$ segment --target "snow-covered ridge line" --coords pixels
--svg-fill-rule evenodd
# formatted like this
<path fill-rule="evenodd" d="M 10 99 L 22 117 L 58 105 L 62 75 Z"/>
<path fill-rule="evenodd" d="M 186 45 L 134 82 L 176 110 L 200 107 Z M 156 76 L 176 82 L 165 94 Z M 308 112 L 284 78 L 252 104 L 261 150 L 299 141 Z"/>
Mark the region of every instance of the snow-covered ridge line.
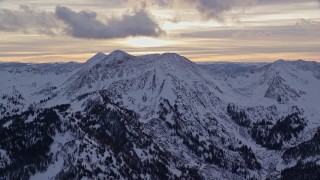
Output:
<path fill-rule="evenodd" d="M 124 179 L 130 177 L 136 179 L 218 179 L 222 177 L 226 179 L 268 179 L 287 178 L 300 169 L 306 177 L 315 175 L 303 169 L 318 167 L 317 160 L 320 156 L 314 144 L 318 143 L 320 120 L 320 67 L 319 63 L 304 61 L 278 61 L 266 64 L 217 63 L 197 64 L 178 54 L 170 53 L 134 56 L 120 50 L 116 50 L 110 54 L 98 53 L 86 62 L 79 64 L 70 63 L 62 64 L 24 65 L 0 66 L 0 135 L 5 138 L 0 139 L 0 178 L 53 178 L 62 179 L 72 176 L 78 179 L 101 179 L 105 178 Z M 300 151 L 305 148 L 311 149 L 310 153 Z"/>

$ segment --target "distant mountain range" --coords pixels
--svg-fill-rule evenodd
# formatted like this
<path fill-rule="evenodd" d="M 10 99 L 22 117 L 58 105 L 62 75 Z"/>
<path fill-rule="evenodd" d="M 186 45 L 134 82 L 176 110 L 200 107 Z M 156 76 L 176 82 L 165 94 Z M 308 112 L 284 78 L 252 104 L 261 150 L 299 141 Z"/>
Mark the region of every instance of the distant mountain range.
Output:
<path fill-rule="evenodd" d="M 177 54 L 171 53 L 134 56 L 119 50 L 109 54 L 99 53 L 84 63 L 56 63 L 42 64 L 0 63 L 0 179 L 238 179 L 320 179 L 320 64 L 316 62 L 279 60 L 273 63 L 215 63 L 197 64 Z"/>

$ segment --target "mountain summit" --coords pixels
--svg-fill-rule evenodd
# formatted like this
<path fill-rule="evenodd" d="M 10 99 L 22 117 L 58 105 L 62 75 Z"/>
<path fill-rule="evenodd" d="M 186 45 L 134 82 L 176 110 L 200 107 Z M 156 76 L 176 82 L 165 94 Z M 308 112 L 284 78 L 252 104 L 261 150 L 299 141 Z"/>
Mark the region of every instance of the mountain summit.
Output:
<path fill-rule="evenodd" d="M 134 57 L 134 56 L 131 55 L 123 51 L 119 50 L 116 50 L 114 51 L 108 55 L 108 61 L 113 61 L 111 62 L 117 61 L 121 61 L 128 60 Z"/>
<path fill-rule="evenodd" d="M 123 51 L 119 50 L 116 50 L 107 55 L 105 53 L 101 52 L 98 53 L 88 60 L 85 64 L 86 64 L 87 68 L 90 67 L 90 68 L 95 65 L 99 63 L 113 63 L 117 61 L 122 61 L 127 60 L 131 58 L 134 58 L 134 56 L 130 55 L 127 53 Z"/>
<path fill-rule="evenodd" d="M 283 179 L 317 179 L 319 174 L 319 138 L 320 66 L 317 62 L 296 61 L 292 62 L 280 61 L 274 63 L 246 64 L 215 63 L 203 65 L 197 64 L 180 55 L 172 53 L 133 56 L 117 49 L 110 54 L 98 53 L 83 64 L 72 63 L 62 64 L 36 64 L 31 66 L 27 64 L 7 64 L 0 68 L 0 152 L 0 179 L 123 179 Z"/>

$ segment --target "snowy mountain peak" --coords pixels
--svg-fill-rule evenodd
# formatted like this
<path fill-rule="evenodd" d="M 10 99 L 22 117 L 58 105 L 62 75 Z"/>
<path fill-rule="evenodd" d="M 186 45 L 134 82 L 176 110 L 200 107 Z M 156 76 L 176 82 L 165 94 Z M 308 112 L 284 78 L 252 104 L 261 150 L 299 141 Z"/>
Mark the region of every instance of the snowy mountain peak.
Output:
<path fill-rule="evenodd" d="M 175 53 L 165 53 L 158 56 L 156 58 L 157 62 L 161 64 L 161 65 L 170 66 L 177 68 L 191 68 L 195 66 L 195 64 L 188 59 Z"/>
<path fill-rule="evenodd" d="M 98 53 L 92 57 L 88 60 L 87 61 L 85 64 L 85 67 L 91 67 L 103 60 L 107 58 L 108 56 L 102 52 L 100 52 Z"/>
<path fill-rule="evenodd" d="M 173 53 L 163 53 L 162 56 L 165 57 L 170 58 L 181 57 L 179 54 Z"/>
<path fill-rule="evenodd" d="M 245 64 L 229 66 L 231 63 L 207 68 L 216 72 L 211 74 L 203 68 L 182 56 L 172 53 L 132 56 L 118 49 L 110 54 L 98 53 L 84 64 L 47 64 L 39 65 L 17 64 L 0 65 L 0 138 L 0 167 L 0 179 L 67 179 L 71 177 L 75 179 L 217 179 L 290 179 L 297 174 L 302 174 L 295 179 L 319 179 L 320 169 L 319 161 L 320 155 L 318 146 L 320 137 L 319 117 L 320 87 L 320 63 L 301 61 L 279 61 L 268 64 Z"/>
<path fill-rule="evenodd" d="M 294 66 L 299 68 L 300 67 L 305 66 L 309 66 L 315 62 L 305 61 L 300 59 L 298 60 L 293 61 L 280 59 L 270 64 L 272 66 L 270 67 L 286 66 L 286 67 L 289 66 Z"/>
<path fill-rule="evenodd" d="M 116 50 L 112 52 L 108 55 L 107 62 L 111 63 L 109 62 L 122 61 L 127 60 L 132 58 L 135 57 L 123 51 L 119 50 Z"/>
<path fill-rule="evenodd" d="M 114 51 L 109 54 L 109 55 L 116 56 L 123 56 L 130 55 L 126 52 L 121 50 L 114 50 Z"/>
<path fill-rule="evenodd" d="M 107 57 L 107 55 L 106 54 L 102 52 L 98 52 L 98 53 L 88 60 L 89 61 L 93 60 L 94 59 L 102 59 Z"/>
<path fill-rule="evenodd" d="M 85 69 L 90 69 L 96 65 L 101 63 L 104 64 L 106 63 L 111 64 L 115 62 L 118 62 L 127 60 L 132 58 L 135 57 L 123 51 L 119 50 L 116 50 L 107 55 L 105 53 L 101 52 L 98 53 L 92 57 L 87 61 L 83 67 Z"/>
<path fill-rule="evenodd" d="M 184 57 L 178 54 L 174 53 L 163 53 L 165 54 L 161 54 L 160 57 L 162 59 L 168 59 L 178 61 L 184 61 L 186 60 L 191 62 L 192 61 L 188 60 Z"/>

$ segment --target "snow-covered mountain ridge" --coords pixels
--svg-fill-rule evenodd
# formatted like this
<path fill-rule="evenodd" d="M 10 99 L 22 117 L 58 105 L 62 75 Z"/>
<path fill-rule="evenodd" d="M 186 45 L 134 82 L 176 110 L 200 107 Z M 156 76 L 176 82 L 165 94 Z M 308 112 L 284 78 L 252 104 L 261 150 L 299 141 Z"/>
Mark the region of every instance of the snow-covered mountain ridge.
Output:
<path fill-rule="evenodd" d="M 6 179 L 71 179 L 222 179 L 292 179 L 304 177 L 317 179 L 320 167 L 318 161 L 320 153 L 317 144 L 319 140 L 320 107 L 320 67 L 319 63 L 303 61 L 277 61 L 269 64 L 235 65 L 230 67 L 220 64 L 216 72 L 216 64 L 196 64 L 178 54 L 170 53 L 139 56 L 134 56 L 118 50 L 109 54 L 99 53 L 83 64 L 68 63 L 60 66 L 52 64 L 34 65 L 14 64 L 0 65 L 1 84 L 0 93 L 0 133 L 2 138 L 0 142 L 0 176 Z"/>

